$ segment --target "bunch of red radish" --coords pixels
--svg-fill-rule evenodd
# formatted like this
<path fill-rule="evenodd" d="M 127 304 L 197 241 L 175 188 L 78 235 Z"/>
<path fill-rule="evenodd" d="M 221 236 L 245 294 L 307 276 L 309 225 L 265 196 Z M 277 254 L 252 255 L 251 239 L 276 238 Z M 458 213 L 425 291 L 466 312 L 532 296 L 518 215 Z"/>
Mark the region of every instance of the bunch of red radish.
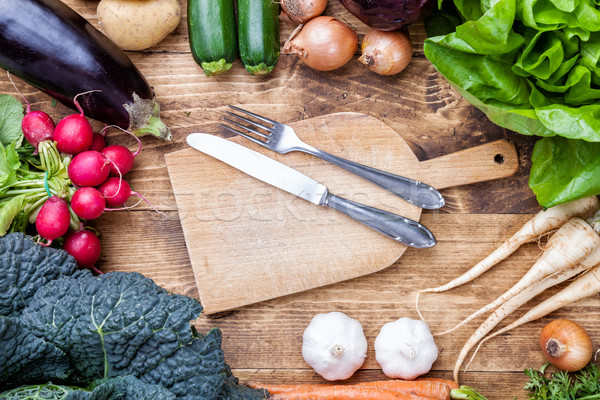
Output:
<path fill-rule="evenodd" d="M 64 199 L 55 195 L 50 197 L 42 206 L 36 218 L 35 224 L 38 234 L 47 241 L 48 245 L 55 239 L 64 236 L 63 249 L 73 256 L 81 267 L 89 268 L 99 272 L 94 266 L 100 255 L 100 241 L 93 231 L 82 229 L 69 231 L 71 216 L 67 201 L 70 200 L 70 208 L 80 219 L 91 220 L 97 218 L 106 211 L 129 209 L 124 204 L 130 196 L 136 195 L 145 200 L 141 195 L 132 191 L 130 185 L 121 177 L 132 169 L 135 157 L 141 150 L 141 141 L 134 135 L 138 142 L 138 150 L 133 152 L 121 145 L 107 145 L 103 134 L 94 132 L 75 97 L 74 102 L 80 113 L 66 116 L 55 126 L 51 116 L 41 111 L 30 111 L 29 103 L 22 124 L 22 130 L 27 141 L 37 149 L 40 142 L 52 139 L 56 144 L 56 148 L 62 153 L 73 157 L 67 168 L 69 179 L 77 189 L 70 199 Z"/>

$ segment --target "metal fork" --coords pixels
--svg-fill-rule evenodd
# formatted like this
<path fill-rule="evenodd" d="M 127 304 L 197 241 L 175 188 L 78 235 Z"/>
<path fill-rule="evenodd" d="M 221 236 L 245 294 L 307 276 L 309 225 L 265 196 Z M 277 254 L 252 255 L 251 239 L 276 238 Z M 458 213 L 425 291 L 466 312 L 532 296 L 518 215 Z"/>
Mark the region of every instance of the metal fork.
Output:
<path fill-rule="evenodd" d="M 444 206 L 445 201 L 441 194 L 431 186 L 419 181 L 383 171 L 351 161 L 342 158 L 320 150 L 303 142 L 296 134 L 294 130 L 289 126 L 234 106 L 229 105 L 229 107 L 247 116 L 226 111 L 227 114 L 246 124 L 243 124 L 227 117 L 222 118 L 231 124 L 248 132 L 243 132 L 225 124 L 219 124 L 229 131 L 276 152 L 282 154 L 294 151 L 299 151 L 313 155 L 347 170 L 397 195 L 406 201 L 419 207 L 427 209 L 436 209 Z M 263 122 L 261 123 L 251 120 L 248 116 Z M 259 138 L 253 136 L 248 133 L 256 134 Z"/>

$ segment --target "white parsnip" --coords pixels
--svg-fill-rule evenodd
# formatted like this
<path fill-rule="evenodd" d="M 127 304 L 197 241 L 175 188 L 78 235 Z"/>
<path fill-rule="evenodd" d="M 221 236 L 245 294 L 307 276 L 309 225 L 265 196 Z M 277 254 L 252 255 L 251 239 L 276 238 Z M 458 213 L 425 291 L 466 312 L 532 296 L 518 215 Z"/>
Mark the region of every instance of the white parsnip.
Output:
<path fill-rule="evenodd" d="M 459 370 L 470 350 L 481 340 L 480 344 L 475 351 L 471 359 L 472 360 L 482 344 L 491 337 L 483 338 L 500 323 L 505 318 L 528 301 L 550 287 L 557 285 L 587 270 L 581 263 L 577 266 L 560 271 L 543 279 L 537 284 L 530 287 L 504 303 L 493 312 L 480 326 L 464 345 L 459 355 L 454 367 L 454 379 L 457 380 Z"/>
<path fill-rule="evenodd" d="M 494 309 L 513 297 L 526 290 L 548 276 L 564 269 L 572 268 L 582 261 L 600 245 L 600 237 L 589 223 L 575 216 L 566 223 L 551 237 L 543 254 L 527 273 L 510 289 L 495 300 L 469 316 L 454 327 L 437 335 L 444 335 L 455 330 L 486 312 Z"/>
<path fill-rule="evenodd" d="M 473 335 L 468 340 L 461 351 L 454 367 L 454 376 L 456 380 L 461 365 L 469 352 L 480 339 L 481 341 L 471 358 L 471 362 L 483 343 L 501 333 L 506 332 L 504 329 L 492 335 L 485 337 L 488 333 L 500 323 L 505 318 L 517 309 L 548 288 L 555 286 L 583 272 L 590 270 L 600 263 L 600 246 L 598 246 L 583 260 L 576 266 L 562 270 L 548 276 L 507 301 L 499 307 L 484 321 Z"/>
<path fill-rule="evenodd" d="M 516 321 L 489 336 L 487 340 L 527 323 L 543 317 L 567 305 L 571 304 L 600 292 L 600 264 L 579 277 L 569 285 L 556 294 L 547 299 L 530 310 Z"/>
<path fill-rule="evenodd" d="M 536 239 L 547 232 L 560 227 L 573 217 L 587 218 L 600 208 L 600 200 L 595 196 L 581 199 L 572 202 L 561 204 L 538 213 L 521 228 L 510 238 L 488 256 L 462 275 L 448 283 L 442 286 L 420 290 L 419 293 L 440 292 L 446 291 L 466 283 L 474 279 L 515 252 L 519 247 L 528 242 Z"/>

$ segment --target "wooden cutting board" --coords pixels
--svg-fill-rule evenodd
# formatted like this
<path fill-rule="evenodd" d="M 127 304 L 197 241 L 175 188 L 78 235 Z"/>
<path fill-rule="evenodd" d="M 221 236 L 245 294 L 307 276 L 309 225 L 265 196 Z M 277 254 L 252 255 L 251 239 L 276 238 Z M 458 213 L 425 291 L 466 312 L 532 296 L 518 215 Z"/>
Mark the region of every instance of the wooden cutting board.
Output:
<path fill-rule="evenodd" d="M 166 161 L 201 302 L 207 314 L 214 313 L 376 272 L 392 265 L 408 248 L 331 209 L 314 205 L 253 178 L 192 148 L 165 155 Z M 440 189 L 509 176 L 518 170 L 518 158 L 513 144 L 501 140 L 422 162 L 418 160 L 400 135 L 378 119 L 360 113 L 338 113 L 301 121 L 291 124 L 301 139 L 318 148 L 357 162 L 420 180 Z M 373 184 L 315 157 L 298 152 L 279 155 L 237 136 L 231 139 L 297 169 L 327 186 L 333 194 L 419 220 L 421 210 Z M 445 235 L 434 226 L 428 226 L 438 240 Z"/>

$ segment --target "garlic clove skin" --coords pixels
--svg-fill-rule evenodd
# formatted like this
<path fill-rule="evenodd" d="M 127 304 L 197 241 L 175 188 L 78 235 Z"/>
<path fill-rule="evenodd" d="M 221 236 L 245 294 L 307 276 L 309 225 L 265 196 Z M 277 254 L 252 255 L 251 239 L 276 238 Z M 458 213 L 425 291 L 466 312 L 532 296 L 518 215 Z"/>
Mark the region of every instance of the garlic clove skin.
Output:
<path fill-rule="evenodd" d="M 367 341 L 361 324 L 357 321 L 340 312 L 333 312 L 324 314 L 319 314 L 314 317 L 304 332 L 303 337 L 302 355 L 306 363 L 325 379 L 330 381 L 348 379 L 362 366 L 366 357 Z"/>
<path fill-rule="evenodd" d="M 376 360 L 382 368 L 385 375 L 391 378 L 397 378 L 407 380 L 412 380 L 430 371 L 431 367 L 438 356 L 438 350 L 428 325 L 423 321 L 404 317 L 384 325 L 375 341 Z"/>

